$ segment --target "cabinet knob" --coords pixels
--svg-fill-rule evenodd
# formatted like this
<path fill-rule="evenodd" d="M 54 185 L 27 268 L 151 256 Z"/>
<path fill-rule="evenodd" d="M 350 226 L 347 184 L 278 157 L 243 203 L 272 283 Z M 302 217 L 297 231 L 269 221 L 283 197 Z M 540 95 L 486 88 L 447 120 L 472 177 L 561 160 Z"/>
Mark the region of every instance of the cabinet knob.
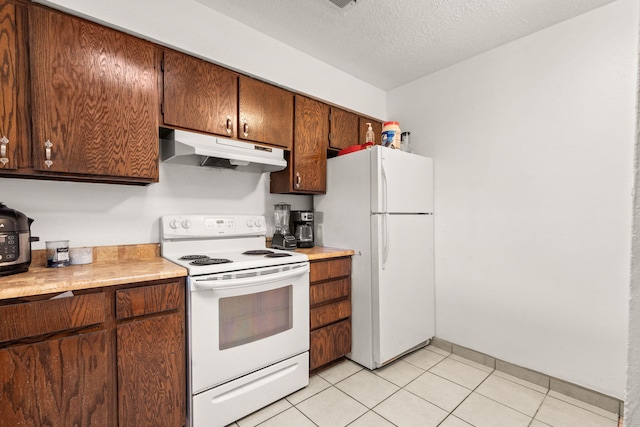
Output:
<path fill-rule="evenodd" d="M 44 143 L 45 149 L 45 165 L 49 168 L 53 165 L 53 161 L 51 159 L 51 153 L 52 155 L 51 149 L 53 145 L 50 140 L 48 140 Z"/>
<path fill-rule="evenodd" d="M 243 132 L 245 137 L 248 137 L 249 131 L 249 127 L 247 122 L 244 122 L 243 127 Z"/>
<path fill-rule="evenodd" d="M 226 123 L 226 132 L 229 134 L 233 133 L 232 132 L 232 120 L 231 116 L 227 116 Z"/>
<path fill-rule="evenodd" d="M 301 183 L 301 176 L 299 172 L 296 172 L 296 182 L 295 187 L 298 188 L 300 187 Z"/>
<path fill-rule="evenodd" d="M 2 136 L 2 138 L 0 138 L 0 164 L 4 167 L 9 161 L 8 157 L 7 156 L 7 144 L 9 143 L 9 139 L 5 136 Z"/>

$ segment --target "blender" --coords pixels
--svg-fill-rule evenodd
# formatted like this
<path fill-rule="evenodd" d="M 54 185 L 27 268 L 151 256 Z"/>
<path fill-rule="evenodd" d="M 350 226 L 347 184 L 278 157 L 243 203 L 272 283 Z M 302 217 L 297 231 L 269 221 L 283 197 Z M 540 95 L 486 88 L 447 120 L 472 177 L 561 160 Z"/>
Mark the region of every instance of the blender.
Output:
<path fill-rule="evenodd" d="M 275 232 L 272 241 L 272 247 L 278 249 L 291 250 L 296 249 L 297 246 L 295 237 L 290 234 L 289 226 L 290 214 L 290 205 L 285 203 L 279 203 L 274 206 L 274 214 Z"/>

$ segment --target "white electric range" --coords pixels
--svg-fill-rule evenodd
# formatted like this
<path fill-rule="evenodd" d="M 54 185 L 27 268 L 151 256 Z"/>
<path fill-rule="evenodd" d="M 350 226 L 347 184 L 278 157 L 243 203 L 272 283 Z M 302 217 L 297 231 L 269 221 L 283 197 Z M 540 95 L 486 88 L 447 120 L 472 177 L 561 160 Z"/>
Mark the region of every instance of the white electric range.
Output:
<path fill-rule="evenodd" d="M 207 215 L 167 215 L 160 218 L 161 252 L 163 257 L 187 269 L 188 367 L 188 385 L 190 396 L 188 415 L 190 425 L 196 427 L 224 426 L 293 392 L 308 385 L 309 315 L 309 262 L 305 255 L 294 252 L 267 248 L 265 244 L 266 225 L 264 216 L 211 214 Z"/>

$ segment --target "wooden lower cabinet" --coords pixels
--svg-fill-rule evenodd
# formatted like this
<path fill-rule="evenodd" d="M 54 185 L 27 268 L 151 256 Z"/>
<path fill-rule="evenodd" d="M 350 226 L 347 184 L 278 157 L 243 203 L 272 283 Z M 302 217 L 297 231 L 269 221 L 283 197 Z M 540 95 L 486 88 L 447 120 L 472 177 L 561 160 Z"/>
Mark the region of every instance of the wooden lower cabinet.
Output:
<path fill-rule="evenodd" d="M 335 360 L 351 352 L 351 256 L 333 259 L 312 261 L 310 275 L 310 370 L 314 370 Z"/>
<path fill-rule="evenodd" d="M 185 293 L 183 278 L 99 289 L 67 298 L 12 303 L 0 301 L 0 367 L 0 427 L 21 425 L 38 426 L 154 426 L 181 427 L 186 424 L 186 384 Z"/>
<path fill-rule="evenodd" d="M 108 340 L 106 331 L 95 332 L 11 347 L 0 350 L 0 380 L 2 396 L 0 400 L 0 426 L 102 426 L 115 425 L 110 422 L 109 387 L 108 375 L 109 367 Z"/>
<path fill-rule="evenodd" d="M 118 405 L 119 411 L 119 425 L 135 427 L 142 426 L 180 426 L 184 425 L 185 409 L 185 396 L 184 369 L 185 363 L 184 346 L 183 317 L 177 313 L 172 315 L 153 317 L 117 326 Z"/>

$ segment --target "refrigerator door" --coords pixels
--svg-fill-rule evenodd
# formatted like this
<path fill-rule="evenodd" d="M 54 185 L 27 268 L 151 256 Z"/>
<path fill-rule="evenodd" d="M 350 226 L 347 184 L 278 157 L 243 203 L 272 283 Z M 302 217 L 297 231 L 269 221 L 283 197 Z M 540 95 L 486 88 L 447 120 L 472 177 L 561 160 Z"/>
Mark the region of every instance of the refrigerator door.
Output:
<path fill-rule="evenodd" d="M 373 345 L 374 363 L 377 368 L 434 337 L 435 332 L 434 293 L 433 215 L 382 214 L 372 216 L 372 289 Z"/>
<path fill-rule="evenodd" d="M 371 190 L 371 213 L 433 213 L 433 162 L 431 158 L 425 157 L 380 146 L 376 146 L 369 150 L 371 154 L 370 178 L 372 183 Z"/>

